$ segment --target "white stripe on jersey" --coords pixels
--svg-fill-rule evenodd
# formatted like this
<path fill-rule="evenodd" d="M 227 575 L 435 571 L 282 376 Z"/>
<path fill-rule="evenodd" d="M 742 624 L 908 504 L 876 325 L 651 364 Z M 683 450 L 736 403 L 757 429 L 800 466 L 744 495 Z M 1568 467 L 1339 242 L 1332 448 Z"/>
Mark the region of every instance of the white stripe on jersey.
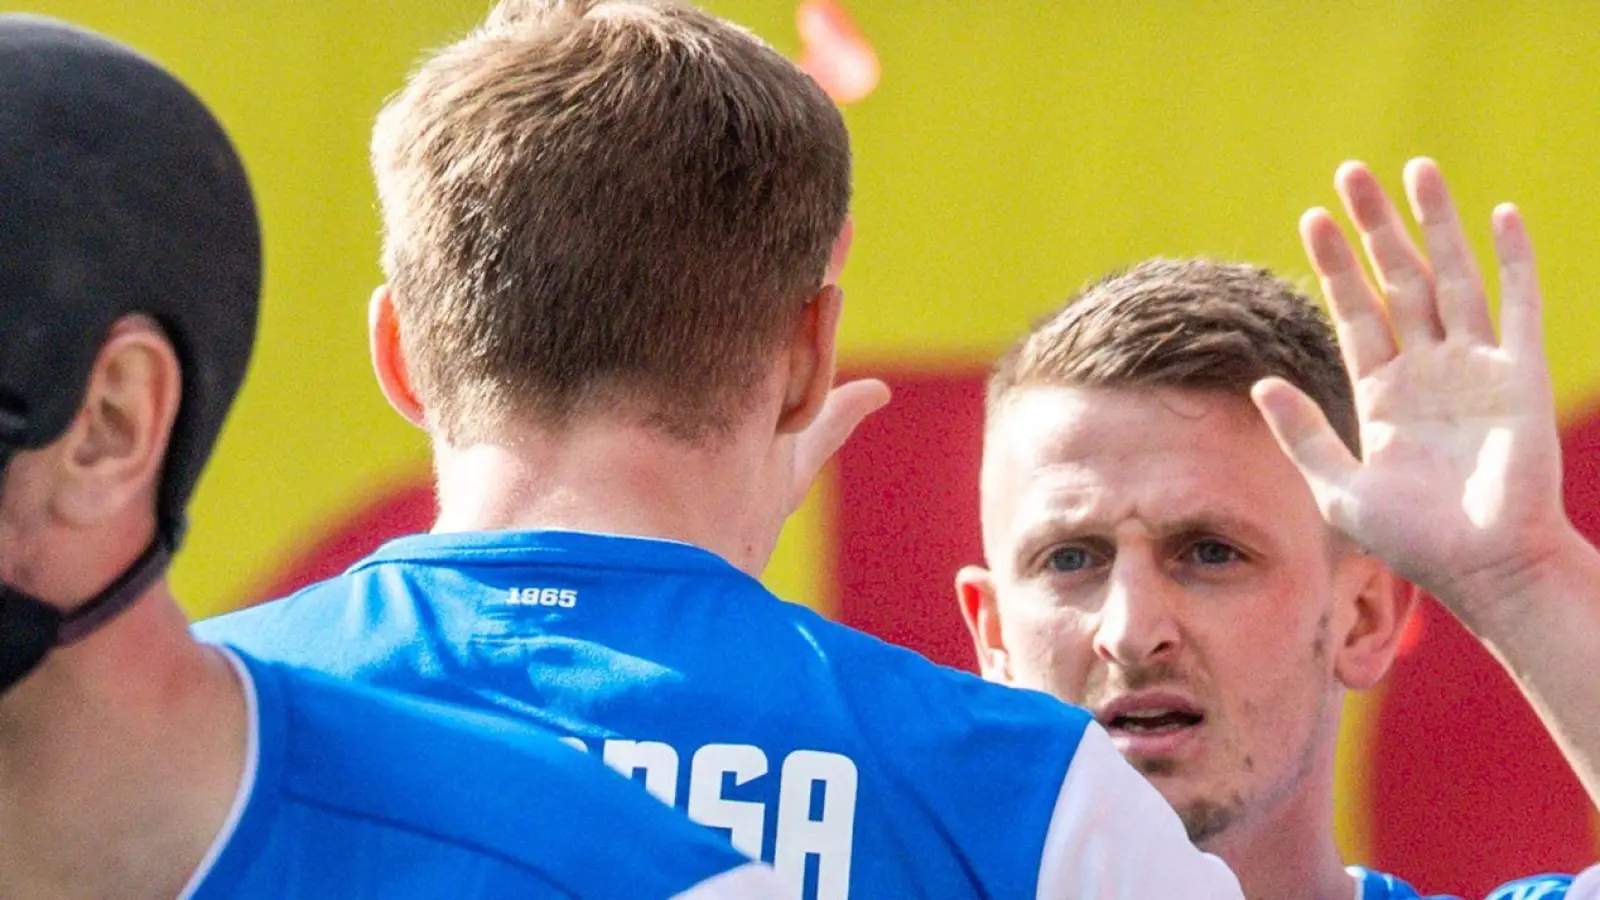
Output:
<path fill-rule="evenodd" d="M 1037 900 L 1147 900 L 1159 897 L 1182 897 L 1188 900 L 1242 900 L 1243 895 L 1235 876 L 1218 857 L 1198 851 L 1189 841 L 1178 816 L 1152 785 L 1120 756 L 1104 728 L 1094 722 L 1086 730 L 1063 781 L 1046 838 L 1037 892 Z"/>
<path fill-rule="evenodd" d="M 1578 874 L 1571 884 L 1566 895 L 1566 900 L 1600 900 L 1600 864 L 1589 868 Z"/>
<path fill-rule="evenodd" d="M 254 679 L 243 661 L 230 649 L 221 645 L 208 645 L 220 652 L 232 667 L 241 686 L 247 714 L 247 742 L 244 769 L 228 814 L 222 827 L 214 837 L 206 853 L 178 896 L 177 900 L 190 900 L 203 884 L 223 852 L 231 841 L 253 793 L 257 777 L 260 755 L 260 708 Z"/>

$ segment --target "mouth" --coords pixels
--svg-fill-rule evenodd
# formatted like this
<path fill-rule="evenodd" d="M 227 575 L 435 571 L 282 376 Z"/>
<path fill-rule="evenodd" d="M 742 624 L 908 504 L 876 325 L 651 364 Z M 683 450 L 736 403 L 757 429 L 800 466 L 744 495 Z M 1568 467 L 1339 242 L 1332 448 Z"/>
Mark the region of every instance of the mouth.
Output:
<path fill-rule="evenodd" d="M 1116 715 L 1104 724 L 1108 731 L 1133 735 L 1152 734 L 1165 734 L 1196 726 L 1204 720 L 1204 716 L 1198 713 L 1177 709 L 1158 709 Z"/>
<path fill-rule="evenodd" d="M 1119 751 L 1126 756 L 1147 758 L 1172 757 L 1193 746 L 1206 719 L 1204 711 L 1184 698 L 1168 694 L 1158 694 L 1121 696 L 1097 711 L 1096 718 L 1106 729 Z"/>

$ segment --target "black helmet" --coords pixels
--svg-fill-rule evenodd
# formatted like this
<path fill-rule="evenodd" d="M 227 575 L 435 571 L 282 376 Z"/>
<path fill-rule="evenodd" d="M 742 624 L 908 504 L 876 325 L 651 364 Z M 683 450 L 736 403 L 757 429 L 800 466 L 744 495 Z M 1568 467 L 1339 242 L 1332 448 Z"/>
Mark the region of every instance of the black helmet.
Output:
<path fill-rule="evenodd" d="M 56 622 L 35 607 L 22 619 L 6 620 L 4 612 L 37 602 L 7 588 L 0 600 L 0 691 L 36 665 L 50 646 L 80 637 L 138 596 L 160 573 L 181 535 L 185 508 L 245 374 L 255 334 L 261 281 L 260 233 L 256 210 L 243 166 L 221 126 L 198 99 L 167 71 L 132 50 L 83 29 L 36 16 L 0 15 L 0 460 L 19 449 L 43 447 L 61 436 L 78 412 L 94 360 L 117 320 L 137 312 L 155 320 L 173 344 L 182 369 L 182 399 L 162 473 L 158 535 L 151 549 L 115 585 Z M 22 634 L 36 620 L 51 640 L 42 650 Z M 6 660 L 16 643 L 28 643 L 39 658 Z"/>

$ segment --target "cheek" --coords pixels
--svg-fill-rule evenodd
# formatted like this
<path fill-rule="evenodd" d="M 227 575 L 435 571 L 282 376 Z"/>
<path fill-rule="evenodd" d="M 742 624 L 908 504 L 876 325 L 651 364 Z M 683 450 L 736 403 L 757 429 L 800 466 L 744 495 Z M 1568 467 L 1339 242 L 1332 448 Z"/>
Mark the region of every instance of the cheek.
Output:
<path fill-rule="evenodd" d="M 1232 668 L 1243 668 L 1264 675 L 1292 670 L 1303 673 L 1307 657 L 1325 658 L 1329 654 L 1328 639 L 1332 612 L 1331 589 L 1326 580 L 1294 578 L 1259 586 L 1244 603 L 1231 602 L 1228 615 L 1190 623 L 1204 629 L 1197 637 L 1207 645 L 1213 662 L 1232 662 Z"/>
<path fill-rule="evenodd" d="M 38 459 L 31 453 L 11 459 L 6 471 L 3 488 L 0 492 L 0 579 L 23 587 L 32 582 L 32 570 L 40 557 L 38 544 L 40 535 L 48 525 L 50 499 L 46 480 L 38 474 Z"/>
<path fill-rule="evenodd" d="M 1203 670 L 1213 681 L 1213 691 L 1238 739 L 1269 759 L 1281 754 L 1273 748 L 1297 751 L 1307 732 L 1325 712 L 1326 695 L 1333 682 L 1330 640 L 1329 606 L 1302 585 L 1301 590 L 1273 598 L 1203 639 L 1195 649 Z"/>
<path fill-rule="evenodd" d="M 1001 618 L 1001 631 L 1008 653 L 1014 683 L 1018 686 L 1042 690 L 1071 701 L 1082 696 L 1093 659 L 1092 638 L 1083 615 L 1079 612 L 1024 602 L 1012 605 Z"/>
<path fill-rule="evenodd" d="M 1282 706 L 1271 699 L 1295 692 L 1301 695 L 1324 688 L 1332 675 L 1332 606 L 1329 584 L 1313 579 L 1286 579 L 1275 585 L 1264 585 L 1249 598 L 1239 597 L 1229 603 L 1228 616 L 1189 616 L 1182 626 L 1188 648 L 1198 666 L 1215 681 L 1218 694 L 1239 699 L 1240 712 L 1259 712 L 1262 705 Z"/>
<path fill-rule="evenodd" d="M 4 529 L 7 537 L 13 537 L 16 533 L 34 530 L 47 522 L 52 495 L 53 471 L 58 465 L 59 452 L 53 447 L 42 451 L 14 453 L 5 464 L 3 481 L 0 481 L 0 528 Z"/>
<path fill-rule="evenodd" d="M 29 591 L 36 591 L 40 569 L 46 567 L 50 555 L 46 546 L 42 546 L 40 528 L 30 523 L 20 523 L 12 518 L 0 515 L 0 580 L 14 587 Z"/>

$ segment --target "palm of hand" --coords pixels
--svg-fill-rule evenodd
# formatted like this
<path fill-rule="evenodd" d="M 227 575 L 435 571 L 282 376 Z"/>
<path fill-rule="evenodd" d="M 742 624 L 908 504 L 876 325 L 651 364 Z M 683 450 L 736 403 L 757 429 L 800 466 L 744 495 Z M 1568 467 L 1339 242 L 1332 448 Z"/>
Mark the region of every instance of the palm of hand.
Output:
<path fill-rule="evenodd" d="M 1349 486 L 1345 519 L 1351 535 L 1367 547 L 1382 547 L 1392 567 L 1401 575 L 1436 593 L 1460 594 L 1449 585 L 1486 577 L 1507 577 L 1535 552 L 1524 544 L 1547 531 L 1549 521 L 1560 522 L 1560 456 L 1542 379 L 1523 371 L 1499 348 L 1448 341 L 1406 350 L 1355 384 L 1365 460 Z"/>
<path fill-rule="evenodd" d="M 1282 382 L 1263 381 L 1254 395 L 1281 445 L 1300 468 L 1330 523 L 1465 617 L 1496 607 L 1558 552 L 1573 534 L 1562 507 L 1560 449 L 1540 326 L 1542 304 L 1529 240 L 1515 207 L 1501 206 L 1492 217 L 1502 296 L 1500 329 L 1492 325 L 1483 281 L 1441 176 L 1431 160 L 1413 160 L 1405 172 L 1406 190 L 1428 251 L 1423 257 L 1377 180 L 1359 163 L 1344 164 L 1335 180 L 1382 291 L 1375 290 L 1344 234 L 1325 209 L 1312 209 L 1301 219 L 1301 237 L 1331 306 L 1343 359 L 1353 383 L 1365 459 L 1351 457 L 1310 399 Z"/>

